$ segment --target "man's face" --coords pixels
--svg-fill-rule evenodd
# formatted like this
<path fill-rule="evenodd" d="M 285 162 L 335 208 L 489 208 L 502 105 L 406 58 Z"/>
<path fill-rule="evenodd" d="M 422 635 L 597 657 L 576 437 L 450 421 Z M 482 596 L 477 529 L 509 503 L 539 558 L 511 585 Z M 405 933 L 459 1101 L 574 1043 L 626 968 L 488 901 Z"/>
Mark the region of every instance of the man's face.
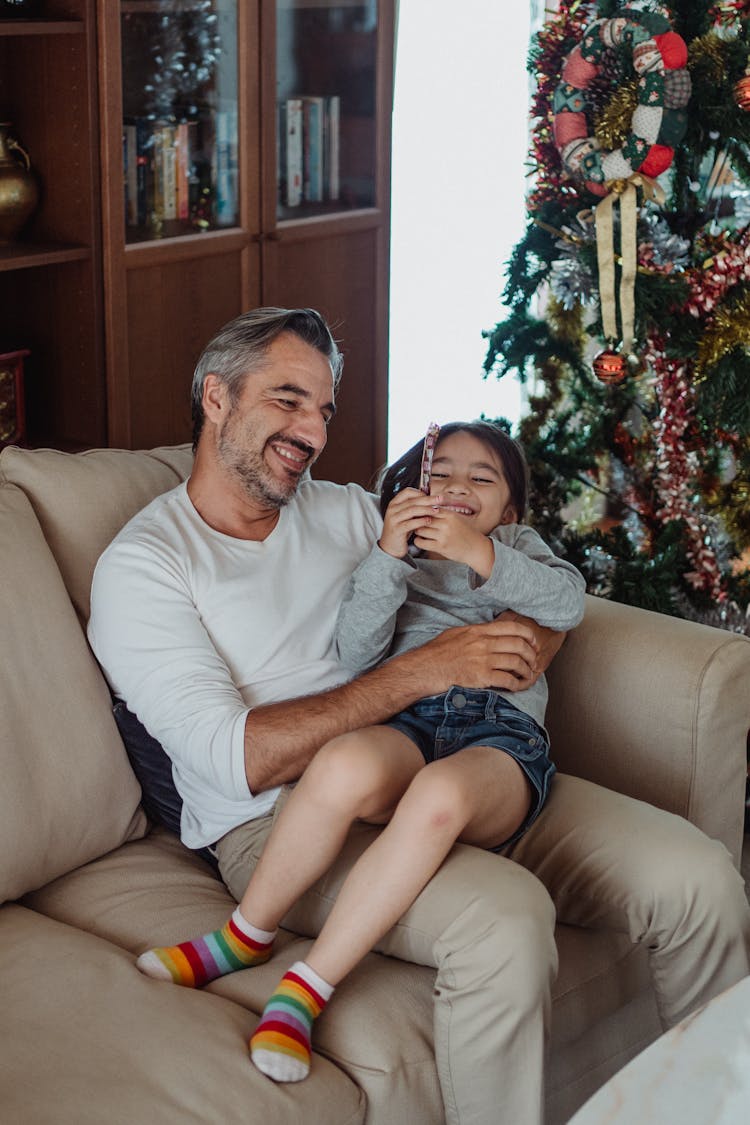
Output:
<path fill-rule="evenodd" d="M 296 490 L 303 474 L 319 456 L 326 444 L 327 426 L 335 413 L 333 379 L 330 365 L 322 354 L 292 333 L 283 333 L 270 345 L 262 365 L 248 375 L 239 398 L 229 412 L 219 431 L 217 449 L 220 462 L 238 478 L 250 499 L 265 506 L 278 508 L 286 504 Z"/>

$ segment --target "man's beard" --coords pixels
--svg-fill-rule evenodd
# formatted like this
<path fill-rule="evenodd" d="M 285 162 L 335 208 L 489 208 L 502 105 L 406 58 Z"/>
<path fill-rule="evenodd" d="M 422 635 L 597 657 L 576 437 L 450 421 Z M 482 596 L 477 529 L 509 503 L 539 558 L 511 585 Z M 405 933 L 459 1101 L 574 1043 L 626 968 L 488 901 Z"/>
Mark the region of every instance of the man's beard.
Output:
<path fill-rule="evenodd" d="M 232 423 L 231 416 L 220 432 L 217 447 L 218 456 L 224 466 L 237 478 L 248 497 L 255 502 L 277 510 L 286 505 L 296 492 L 301 476 L 291 476 L 286 482 L 274 476 L 263 459 L 263 452 L 273 441 L 283 440 L 310 455 L 310 450 L 299 443 L 276 434 L 269 438 L 260 452 L 253 450 L 249 451 L 241 448 L 227 431 Z"/>

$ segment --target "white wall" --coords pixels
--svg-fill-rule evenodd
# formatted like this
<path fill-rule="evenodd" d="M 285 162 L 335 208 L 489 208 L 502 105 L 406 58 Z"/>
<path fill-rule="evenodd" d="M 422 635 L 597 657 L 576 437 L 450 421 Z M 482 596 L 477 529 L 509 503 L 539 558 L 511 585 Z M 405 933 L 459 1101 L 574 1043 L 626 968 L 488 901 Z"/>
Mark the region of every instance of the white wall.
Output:
<path fill-rule="evenodd" d="M 389 461 L 419 438 L 429 422 L 502 415 L 516 421 L 520 413 L 520 386 L 511 378 L 482 380 L 482 367 L 486 346 L 481 334 L 504 316 L 500 301 L 506 260 L 525 227 L 523 198 L 528 142 L 528 77 L 525 70 L 529 33 L 529 3 L 519 0 L 408 0 L 400 4 L 396 69 L 393 164 L 389 440 Z"/>

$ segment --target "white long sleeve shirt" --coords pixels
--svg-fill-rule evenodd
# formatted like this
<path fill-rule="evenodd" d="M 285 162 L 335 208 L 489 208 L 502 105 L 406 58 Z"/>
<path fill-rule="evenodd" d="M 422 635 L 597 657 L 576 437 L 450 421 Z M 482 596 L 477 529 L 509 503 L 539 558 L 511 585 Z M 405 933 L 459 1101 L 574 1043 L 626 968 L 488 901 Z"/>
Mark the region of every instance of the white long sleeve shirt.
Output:
<path fill-rule="evenodd" d="M 276 527 L 262 543 L 237 539 L 211 529 L 195 511 L 184 483 L 153 501 L 124 527 L 100 558 L 93 579 L 88 638 L 116 696 L 123 699 L 172 758 L 174 783 L 183 801 L 181 837 L 193 849 L 214 842 L 232 828 L 269 810 L 279 789 L 250 793 L 245 772 L 244 736 L 247 713 L 256 706 L 316 693 L 339 685 L 351 676 L 336 657 L 333 633 L 339 606 L 351 573 L 370 550 L 382 527 L 376 499 L 358 486 L 306 481 L 281 513 Z"/>

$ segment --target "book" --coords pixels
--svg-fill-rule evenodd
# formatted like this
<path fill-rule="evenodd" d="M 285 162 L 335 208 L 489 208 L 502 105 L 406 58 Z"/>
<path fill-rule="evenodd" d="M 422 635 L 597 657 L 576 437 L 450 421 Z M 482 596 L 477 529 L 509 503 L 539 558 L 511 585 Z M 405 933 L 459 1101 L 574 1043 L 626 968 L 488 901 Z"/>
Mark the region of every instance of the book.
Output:
<path fill-rule="evenodd" d="M 216 137 L 214 154 L 215 164 L 215 217 L 218 226 L 232 226 L 237 222 L 238 200 L 237 124 L 237 111 L 233 109 L 216 111 L 215 118 Z"/>
<path fill-rule="evenodd" d="M 283 131 L 285 162 L 285 204 L 291 207 L 297 206 L 302 202 L 303 186 L 303 145 L 302 141 L 303 119 L 302 101 L 298 98 L 289 98 L 285 103 L 283 118 Z"/>
<path fill-rule="evenodd" d="M 190 161 L 189 138 L 189 124 L 186 120 L 177 124 L 175 132 L 176 168 L 176 217 L 182 221 L 187 221 L 189 217 L 189 173 Z"/>
<path fill-rule="evenodd" d="M 303 200 L 311 202 L 321 202 L 324 197 L 324 151 L 323 147 L 325 104 L 324 97 L 306 96 L 301 98 L 303 113 Z"/>
<path fill-rule="evenodd" d="M 327 98 L 325 104 L 325 153 L 324 158 L 326 194 L 326 198 L 332 201 L 338 201 L 340 197 L 340 95 L 332 95 Z"/>
<path fill-rule="evenodd" d="M 127 226 L 136 226 L 138 222 L 138 164 L 137 141 L 137 127 L 134 121 L 125 121 L 123 126 L 124 140 L 125 207 L 125 220 Z"/>
<path fill-rule="evenodd" d="M 139 226 L 145 226 L 149 220 L 152 208 L 153 180 L 153 136 L 151 123 L 144 118 L 136 118 L 137 186 L 137 222 Z"/>
<path fill-rule="evenodd" d="M 176 148 L 175 143 L 175 126 L 170 124 L 163 124 L 159 131 L 159 146 L 162 168 L 162 213 L 161 217 L 165 220 L 174 220 L 177 216 Z"/>

